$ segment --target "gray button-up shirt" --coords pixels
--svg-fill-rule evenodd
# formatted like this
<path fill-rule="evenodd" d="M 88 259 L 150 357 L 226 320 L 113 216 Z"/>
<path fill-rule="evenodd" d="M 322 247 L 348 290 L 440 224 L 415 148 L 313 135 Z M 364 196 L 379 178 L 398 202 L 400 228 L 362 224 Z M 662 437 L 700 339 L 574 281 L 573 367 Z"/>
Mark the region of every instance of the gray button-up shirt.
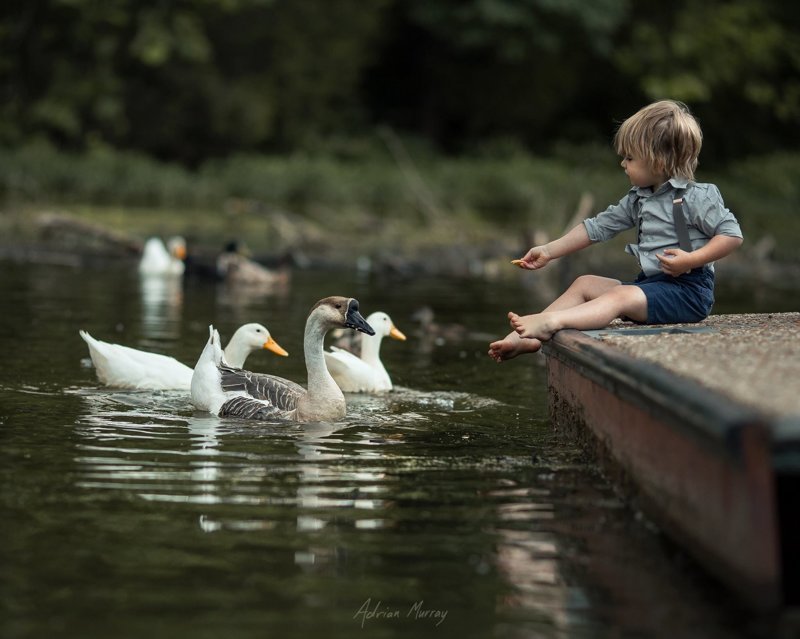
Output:
<path fill-rule="evenodd" d="M 733 214 L 725 206 L 718 188 L 714 184 L 688 182 L 684 179 L 672 178 L 655 192 L 650 188 L 633 187 L 616 205 L 612 205 L 594 217 L 583 221 L 589 237 L 594 242 L 609 240 L 623 230 L 635 228 L 641 218 L 639 242 L 626 245 L 626 252 L 636 257 L 643 272 L 648 276 L 662 273 L 656 256 L 668 248 L 679 248 L 679 243 L 673 220 L 673 195 L 676 188 L 685 188 L 683 209 L 687 223 L 692 250 L 702 247 L 716 234 L 742 238 L 741 228 Z M 713 269 L 713 264 L 707 265 Z"/>

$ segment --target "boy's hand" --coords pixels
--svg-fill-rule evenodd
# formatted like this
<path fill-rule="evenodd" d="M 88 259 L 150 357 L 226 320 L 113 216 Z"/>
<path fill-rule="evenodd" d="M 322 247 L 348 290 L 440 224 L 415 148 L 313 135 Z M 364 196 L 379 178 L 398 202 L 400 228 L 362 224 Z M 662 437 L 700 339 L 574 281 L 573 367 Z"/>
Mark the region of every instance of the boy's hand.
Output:
<path fill-rule="evenodd" d="M 530 249 L 526 255 L 521 260 L 513 260 L 512 263 L 524 269 L 531 270 L 539 269 L 545 266 L 552 258 L 548 249 L 544 246 L 538 246 Z"/>
<path fill-rule="evenodd" d="M 685 273 L 689 273 L 693 267 L 693 260 L 690 254 L 680 249 L 665 249 L 663 254 L 656 254 L 656 258 L 659 260 L 661 270 L 665 273 L 674 277 L 678 276 Z"/>

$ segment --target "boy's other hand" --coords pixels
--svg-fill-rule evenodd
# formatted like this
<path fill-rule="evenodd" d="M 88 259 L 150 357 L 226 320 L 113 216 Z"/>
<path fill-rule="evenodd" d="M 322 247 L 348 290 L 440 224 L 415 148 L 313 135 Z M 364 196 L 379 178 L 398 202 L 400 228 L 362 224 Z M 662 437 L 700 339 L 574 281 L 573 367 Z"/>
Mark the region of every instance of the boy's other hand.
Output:
<path fill-rule="evenodd" d="M 690 272 L 693 267 L 691 254 L 679 249 L 665 249 L 663 254 L 656 254 L 656 257 L 659 261 L 661 269 L 666 274 L 676 277 L 682 274 Z"/>
<path fill-rule="evenodd" d="M 512 262 L 521 268 L 529 270 L 535 270 L 544 267 L 552 258 L 548 249 L 544 246 L 538 246 L 530 249 L 526 255 L 520 260 L 515 260 Z"/>

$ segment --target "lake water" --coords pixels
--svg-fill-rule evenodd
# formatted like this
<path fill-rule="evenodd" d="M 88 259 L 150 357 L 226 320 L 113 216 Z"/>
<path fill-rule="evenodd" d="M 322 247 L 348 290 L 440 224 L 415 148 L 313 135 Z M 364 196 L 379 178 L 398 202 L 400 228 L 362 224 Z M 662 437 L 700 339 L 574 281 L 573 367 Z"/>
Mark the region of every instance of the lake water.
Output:
<path fill-rule="evenodd" d="M 291 287 L 281 292 L 240 291 L 189 277 L 181 286 L 141 282 L 131 265 L 86 268 L 1 264 L 0 272 L 2 368 L 0 374 L 2 553 L 0 634 L 4 637 L 377 637 L 745 637 L 754 628 L 722 590 L 636 512 L 627 507 L 582 452 L 553 433 L 547 419 L 544 368 L 535 356 L 497 365 L 485 355 L 488 337 L 506 333 L 506 310 L 527 310 L 521 284 L 424 278 L 400 279 L 321 271 L 295 272 Z M 253 353 L 247 367 L 305 382 L 301 340 L 306 314 L 316 299 L 334 294 L 358 297 L 364 315 L 383 309 L 408 336 L 407 342 L 384 341 L 381 354 L 398 389 L 385 397 L 349 396 L 348 416 L 339 423 L 287 425 L 226 421 L 195 411 L 181 392 L 121 392 L 99 386 L 78 330 L 84 328 L 97 338 L 169 354 L 193 366 L 213 322 L 226 340 L 242 322 L 263 322 L 291 357 Z M 462 325 L 440 335 L 418 334 L 411 314 L 424 304 L 434 308 L 438 323 Z M 781 296 L 761 298 L 743 310 L 786 310 Z M 741 308 L 742 300 L 732 298 L 719 309 Z"/>

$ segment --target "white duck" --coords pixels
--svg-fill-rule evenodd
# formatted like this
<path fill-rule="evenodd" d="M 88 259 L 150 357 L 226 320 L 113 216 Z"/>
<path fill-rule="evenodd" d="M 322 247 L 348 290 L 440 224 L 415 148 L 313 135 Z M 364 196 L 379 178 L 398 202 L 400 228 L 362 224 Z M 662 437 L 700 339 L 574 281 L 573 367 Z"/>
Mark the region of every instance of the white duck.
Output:
<path fill-rule="evenodd" d="M 171 357 L 96 340 L 82 329 L 79 333 L 87 344 L 99 381 L 109 386 L 126 389 L 149 390 L 190 390 L 193 369 Z M 251 323 L 242 326 L 236 331 L 224 351 L 226 360 L 233 365 L 242 367 L 250 353 L 263 348 L 282 356 L 288 356 L 287 352 L 277 344 L 263 324 Z"/>
<path fill-rule="evenodd" d="M 144 246 L 142 256 L 139 263 L 139 272 L 143 275 L 183 275 L 185 268 L 184 260 L 186 256 L 186 244 L 184 238 L 176 236 L 170 239 L 166 247 L 160 238 L 153 237 L 148 239 Z"/>
<path fill-rule="evenodd" d="M 328 297 L 317 302 L 311 310 L 306 322 L 304 337 L 304 353 L 308 379 L 307 389 L 291 381 L 271 375 L 257 374 L 228 366 L 220 349 L 218 333 L 211 326 L 209 340 L 196 365 L 191 385 L 192 400 L 196 408 L 224 417 L 267 420 L 284 419 L 298 421 L 327 421 L 342 418 L 346 412 L 344 395 L 328 371 L 324 356 L 324 339 L 327 332 L 335 327 L 346 327 L 372 335 L 374 331 L 359 313 L 357 299 L 343 297 Z"/>
<path fill-rule="evenodd" d="M 326 364 L 332 376 L 343 392 L 379 392 L 393 390 L 392 382 L 380 358 L 380 347 L 382 339 L 387 336 L 405 342 L 406 336 L 396 328 L 388 315 L 383 312 L 375 312 L 367 317 L 368 324 L 374 328 L 375 332 L 373 336 L 360 335 L 360 357 L 344 349 L 331 346 L 331 352 L 324 352 Z"/>

